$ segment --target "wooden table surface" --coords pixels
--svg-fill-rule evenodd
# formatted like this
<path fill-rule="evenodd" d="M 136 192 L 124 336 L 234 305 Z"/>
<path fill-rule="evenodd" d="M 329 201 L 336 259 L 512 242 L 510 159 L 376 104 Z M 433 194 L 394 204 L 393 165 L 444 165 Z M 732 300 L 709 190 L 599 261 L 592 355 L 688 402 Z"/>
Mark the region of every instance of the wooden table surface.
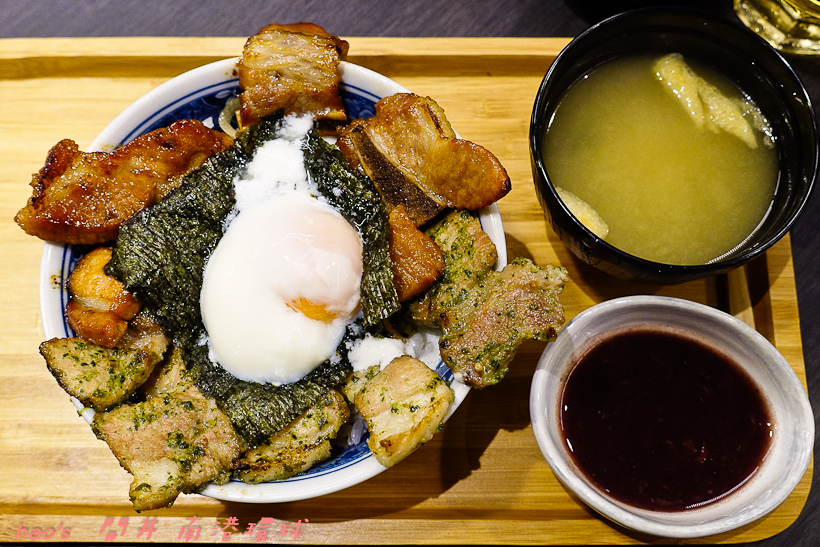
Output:
<path fill-rule="evenodd" d="M 36 349 L 43 336 L 39 318 L 37 281 L 42 243 L 24 234 L 10 219 L 28 198 L 30 174 L 39 169 L 50 146 L 66 136 L 85 146 L 126 106 L 162 82 L 198 65 L 240 54 L 244 38 L 224 38 L 132 38 L 16 39 L 0 41 L 0 99 L 5 106 L 0 125 L 0 240 L 4 257 L 0 268 L 0 541 L 13 541 L 25 530 L 70 530 L 70 540 L 89 542 L 112 538 L 122 542 L 177 541 L 186 525 L 199 526 L 201 541 L 222 541 L 221 524 L 238 523 L 231 542 L 252 542 L 254 537 L 240 532 L 269 518 L 278 534 L 302 522 L 301 536 L 278 536 L 278 540 L 341 544 L 401 543 L 640 544 L 660 542 L 619 528 L 598 517 L 561 486 L 541 457 L 529 422 L 528 393 L 530 380 L 544 343 L 525 343 L 502 384 L 471 394 L 438 436 L 399 465 L 362 484 L 313 500 L 270 505 L 227 503 L 196 495 L 182 496 L 173 507 L 141 515 L 132 512 L 127 495 L 130 476 L 122 470 L 103 442 L 97 440 L 47 370 Z M 646 286 L 618 281 L 577 262 L 547 228 L 533 191 L 527 144 L 528 122 L 534 94 L 549 64 L 569 38 L 350 38 L 350 61 L 383 73 L 416 93 L 433 97 L 444 109 L 455 129 L 465 138 L 486 146 L 499 157 L 511 176 L 514 190 L 499 203 L 510 257 L 527 256 L 542 264 L 558 263 L 568 268 L 571 277 L 563 295 L 568 319 L 597 302 L 622 295 L 648 293 L 674 295 L 722 307 L 721 277 L 673 287 Z M 806 376 L 790 241 L 788 236 L 747 269 L 758 329 L 781 350 L 805 386 Z M 770 515 L 737 531 L 688 543 L 738 543 L 767 540 L 790 528 L 806 503 L 812 479 L 811 468 L 791 497 Z M 142 527 L 157 518 L 151 537 Z"/>

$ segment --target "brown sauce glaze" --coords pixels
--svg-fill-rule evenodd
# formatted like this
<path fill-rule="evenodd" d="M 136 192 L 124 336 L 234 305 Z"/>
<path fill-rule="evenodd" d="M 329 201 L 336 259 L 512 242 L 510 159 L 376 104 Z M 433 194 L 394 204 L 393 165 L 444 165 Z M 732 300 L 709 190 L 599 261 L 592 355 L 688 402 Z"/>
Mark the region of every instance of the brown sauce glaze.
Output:
<path fill-rule="evenodd" d="M 612 497 L 629 505 L 651 510 L 681 511 L 714 501 L 737 488 L 753 475 L 767 453 L 774 428 L 768 406 L 758 388 L 738 364 L 719 352 L 691 338 L 647 327 L 615 334 L 598 343 L 583 355 L 566 379 L 560 408 L 562 429 L 573 460 L 583 474 Z"/>

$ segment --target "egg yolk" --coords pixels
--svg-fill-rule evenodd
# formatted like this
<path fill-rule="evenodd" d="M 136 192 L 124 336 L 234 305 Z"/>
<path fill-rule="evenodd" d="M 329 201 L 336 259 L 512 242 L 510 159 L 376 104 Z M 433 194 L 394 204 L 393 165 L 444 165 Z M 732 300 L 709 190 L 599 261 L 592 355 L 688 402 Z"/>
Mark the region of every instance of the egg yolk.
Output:
<path fill-rule="evenodd" d="M 287 303 L 288 307 L 301 313 L 313 320 L 327 322 L 333 320 L 336 316 L 330 312 L 328 310 L 324 305 L 314 303 L 304 298 L 300 298 L 296 301 Z"/>

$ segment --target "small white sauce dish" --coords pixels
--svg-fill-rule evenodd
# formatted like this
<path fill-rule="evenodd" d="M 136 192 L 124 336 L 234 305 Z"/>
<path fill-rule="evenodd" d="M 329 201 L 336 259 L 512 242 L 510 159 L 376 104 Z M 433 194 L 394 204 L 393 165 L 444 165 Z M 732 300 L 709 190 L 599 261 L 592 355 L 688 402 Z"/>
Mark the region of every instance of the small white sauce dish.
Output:
<path fill-rule="evenodd" d="M 787 361 L 765 337 L 735 317 L 706 305 L 671 297 L 641 295 L 614 299 L 595 305 L 579 314 L 565 325 L 554 342 L 548 344 L 540 359 L 532 381 L 530 399 L 530 413 L 534 435 L 545 458 L 559 480 L 585 503 L 601 515 L 631 530 L 658 537 L 682 539 L 710 536 L 739 528 L 764 516 L 779 506 L 797 486 L 810 464 L 814 439 L 814 418 L 804 387 Z M 633 507 L 613 499 L 594 485 L 574 464 L 561 427 L 559 407 L 566 378 L 579 357 L 590 345 L 615 330 L 636 325 L 661 325 L 686 331 L 719 348 L 743 368 L 760 389 L 768 404 L 775 426 L 770 448 L 758 469 L 746 483 L 721 499 L 697 508 L 673 512 L 652 511 Z"/>

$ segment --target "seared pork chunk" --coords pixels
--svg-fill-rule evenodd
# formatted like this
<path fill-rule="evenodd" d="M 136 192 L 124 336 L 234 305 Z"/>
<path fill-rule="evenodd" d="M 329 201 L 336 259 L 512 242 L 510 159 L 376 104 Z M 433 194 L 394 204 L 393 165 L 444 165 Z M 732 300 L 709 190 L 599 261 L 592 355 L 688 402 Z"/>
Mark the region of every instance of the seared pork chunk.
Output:
<path fill-rule="evenodd" d="M 253 484 L 287 478 L 308 470 L 314 465 L 329 458 L 331 449 L 331 441 L 335 439 L 341 426 L 346 423 L 349 417 L 349 409 L 340 391 L 328 390 L 324 397 L 287 427 L 259 446 L 245 452 L 237 464 L 236 477 L 245 482 Z"/>
<path fill-rule="evenodd" d="M 455 399 L 454 393 L 441 377 L 422 362 L 409 356 L 403 356 L 395 359 L 365 384 L 355 397 L 355 404 L 367 424 L 369 434 L 368 445 L 378 461 L 386 467 L 391 467 L 403 459 L 419 446 L 429 441 L 442 425 L 450 405 Z"/>
<path fill-rule="evenodd" d="M 348 47 L 347 42 L 329 34 L 323 28 L 311 23 L 300 23 L 289 25 L 268 25 L 247 40 L 241 60 L 238 64 L 239 86 L 242 90 L 238 117 L 241 127 L 251 125 L 267 115 L 282 109 L 288 114 L 309 114 L 320 120 L 328 120 L 339 123 L 345 122 L 347 117 L 340 97 L 338 87 L 341 78 L 338 69 L 340 61 L 346 58 Z"/>
<path fill-rule="evenodd" d="M 458 302 L 445 310 L 442 316 L 443 335 L 440 341 L 441 356 L 458 380 L 478 389 L 498 383 L 504 376 L 520 344 L 526 340 L 550 340 L 564 323 L 563 307 L 559 297 L 567 278 L 565 268 L 550 266 L 541 268 L 528 259 L 517 258 L 500 272 L 490 272 L 468 290 Z"/>
<path fill-rule="evenodd" d="M 389 236 L 389 250 L 393 272 L 393 280 L 400 302 L 405 302 L 421 294 L 431 287 L 443 274 L 445 263 L 441 250 L 430 237 L 417 228 L 415 224 L 407 214 L 403 205 L 398 205 L 389 214 L 390 231 Z"/>
<path fill-rule="evenodd" d="M 479 280 L 493 269 L 498 257 L 497 250 L 491 239 L 481 228 L 480 220 L 467 211 L 454 211 L 450 212 L 428 229 L 426 233 L 441 250 L 443 254 L 445 265 L 444 273 L 438 282 L 418 300 L 410 304 L 409 309 L 413 321 L 430 327 L 441 327 L 443 313 L 464 298 L 468 289 L 477 284 Z"/>
<path fill-rule="evenodd" d="M 383 98 L 376 105 L 376 111 L 373 117 L 352 121 L 339 138 L 338 144 L 351 166 L 362 169 L 371 179 L 387 204 L 389 210 L 398 205 L 404 205 L 409 215 L 419 226 L 430 220 L 445 208 L 477 210 L 493 203 L 507 194 L 511 189 L 509 176 L 497 158 L 486 149 L 472 142 L 457 138 L 441 108 L 432 98 L 403 93 Z"/>
<path fill-rule="evenodd" d="M 40 350 L 50 371 L 64 390 L 76 398 L 84 405 L 98 411 L 110 409 L 128 399 L 149 377 L 157 364 L 161 361 L 170 341 L 165 332 L 145 315 L 140 313 L 132 322 L 117 347 L 109 348 L 92 344 L 79 338 L 55 338 L 41 343 Z"/>
<path fill-rule="evenodd" d="M 134 477 L 129 490 L 134 510 L 139 512 L 171 506 L 180 493 L 197 492 L 209 482 L 219 484 L 229 481 L 236 460 L 242 452 L 241 444 L 228 419 L 218 408 L 214 401 L 204 396 L 194 384 L 188 384 L 184 390 L 157 395 L 139 403 L 122 405 L 110 411 L 96 413 L 91 426 L 98 437 L 106 442 L 120 463 Z"/>
<path fill-rule="evenodd" d="M 48 241 L 73 244 L 94 244 L 107 242 L 116 238 L 119 225 L 138 211 L 157 202 L 180 183 L 183 175 L 202 164 L 208 156 L 226 149 L 233 142 L 226 134 L 207 128 L 199 121 L 183 120 L 139 137 L 111 152 L 81 152 L 77 144 L 69 139 L 62 140 L 49 151 L 44 166 L 32 179 L 33 195 L 15 217 L 17 224 L 27 233 Z"/>
<path fill-rule="evenodd" d="M 69 294 L 69 300 L 66 307 L 66 317 L 69 324 L 79 337 L 93 344 L 110 348 L 115 347 L 126 332 L 128 322 L 139 312 L 141 305 L 119 280 L 105 273 L 104 268 L 111 258 L 111 247 L 99 247 L 91 251 L 81 258 L 67 280 L 67 287 Z"/>

